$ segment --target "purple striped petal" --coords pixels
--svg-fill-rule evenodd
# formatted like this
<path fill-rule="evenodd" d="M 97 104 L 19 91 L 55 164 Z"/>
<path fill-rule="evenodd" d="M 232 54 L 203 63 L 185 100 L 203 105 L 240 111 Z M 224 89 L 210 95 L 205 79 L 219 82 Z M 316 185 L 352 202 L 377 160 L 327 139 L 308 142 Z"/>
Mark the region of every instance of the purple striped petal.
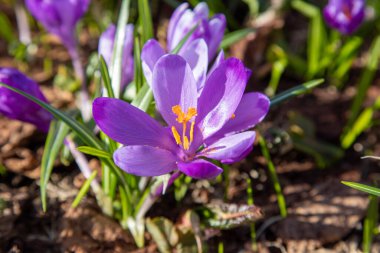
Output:
<path fill-rule="evenodd" d="M 221 63 L 213 72 L 207 80 L 204 88 L 198 100 L 198 115 L 196 120 L 204 138 L 207 138 L 218 131 L 232 116 L 240 102 L 247 82 L 247 77 L 244 65 L 239 59 L 231 58 Z"/>
<path fill-rule="evenodd" d="M 204 156 L 211 159 L 219 160 L 223 163 L 233 163 L 239 161 L 249 154 L 252 149 L 255 138 L 256 135 L 254 131 L 248 131 L 242 133 L 231 135 L 218 140 L 214 143 L 203 150 L 198 156 Z"/>
<path fill-rule="evenodd" d="M 179 125 L 176 121 L 177 116 L 172 111 L 173 106 L 179 105 L 183 112 L 187 112 L 189 108 L 197 108 L 197 87 L 191 68 L 181 56 L 175 55 L 167 55 L 160 58 L 155 67 L 153 73 L 153 79 L 152 88 L 157 107 L 166 122 L 171 126 Z"/>
<path fill-rule="evenodd" d="M 194 14 L 197 20 L 204 19 L 208 19 L 209 13 L 209 9 L 207 3 L 203 2 L 199 2 L 194 9 Z"/>
<path fill-rule="evenodd" d="M 176 158 L 171 152 L 167 150 L 149 146 L 126 146 L 116 150 L 113 156 L 115 164 L 123 170 L 130 174 L 141 176 L 158 176 L 166 174 L 176 169 Z"/>
<path fill-rule="evenodd" d="M 219 167 L 207 161 L 199 159 L 188 163 L 178 163 L 178 167 L 180 171 L 189 176 L 196 179 L 210 179 L 214 178 L 224 171 Z"/>
<path fill-rule="evenodd" d="M 202 39 L 197 39 L 189 44 L 185 49 L 184 51 L 181 51 L 179 55 L 181 55 L 187 62 L 190 66 L 192 70 L 197 84 L 198 90 L 198 91 L 202 89 L 205 83 L 207 70 L 208 66 L 208 49 L 206 44 L 204 40 Z"/>
<path fill-rule="evenodd" d="M 209 49 L 209 60 L 213 59 L 216 53 L 223 38 L 225 29 L 226 27 L 226 19 L 224 15 L 222 14 L 216 14 L 209 22 L 209 27 L 210 35 L 211 37 L 207 40 Z"/>
<path fill-rule="evenodd" d="M 173 37 L 175 33 L 175 29 L 179 20 L 187 9 L 188 7 L 188 3 L 184 3 L 177 7 L 176 9 L 173 13 L 170 19 L 168 27 L 167 43 L 169 50 L 174 49 L 176 45 L 173 45 Z"/>
<path fill-rule="evenodd" d="M 207 78 L 208 79 L 211 74 L 225 59 L 224 55 L 224 51 L 222 49 L 217 56 L 213 64 L 208 73 Z"/>
<path fill-rule="evenodd" d="M 173 138 L 167 130 L 147 114 L 139 109 L 122 100 L 109 98 L 96 98 L 93 104 L 93 114 L 95 122 L 104 133 L 114 140 L 125 145 L 146 145 L 156 147 L 160 147 L 168 149 L 175 147 L 175 144 Z"/>
<path fill-rule="evenodd" d="M 163 49 L 158 42 L 154 39 L 149 39 L 145 44 L 142 50 L 141 54 L 141 58 L 143 70 L 146 80 L 150 87 L 152 86 L 153 70 L 155 65 L 160 57 L 164 55 L 165 53 Z"/>
<path fill-rule="evenodd" d="M 234 114 L 234 117 L 227 121 L 227 123 L 215 134 L 205 141 L 207 143 L 211 143 L 222 137 L 226 135 L 232 134 L 244 131 L 250 129 L 263 120 L 269 110 L 270 102 L 268 97 L 261 93 L 254 92 L 250 92 L 243 95 L 242 99 Z"/>

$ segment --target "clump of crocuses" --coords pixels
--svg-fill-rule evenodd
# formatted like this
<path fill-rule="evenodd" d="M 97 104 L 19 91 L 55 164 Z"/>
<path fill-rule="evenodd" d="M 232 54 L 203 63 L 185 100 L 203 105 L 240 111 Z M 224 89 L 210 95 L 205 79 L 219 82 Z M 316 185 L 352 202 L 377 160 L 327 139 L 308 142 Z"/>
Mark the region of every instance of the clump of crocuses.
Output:
<path fill-rule="evenodd" d="M 218 160 L 224 163 L 234 163 L 244 158 L 251 151 L 256 135 L 254 131 L 249 130 L 263 119 L 269 108 L 269 100 L 265 95 L 258 93 L 251 93 L 243 94 L 250 74 L 246 69 L 241 61 L 233 58 L 221 61 L 209 74 L 202 90 L 200 91 L 190 66 L 182 56 L 169 54 L 160 57 L 153 68 L 151 85 L 157 108 L 168 126 L 163 126 L 143 111 L 121 100 L 109 98 L 98 98 L 94 101 L 93 108 L 94 120 L 102 131 L 116 141 L 124 145 L 115 152 L 113 157 L 116 164 L 126 172 L 140 176 L 158 176 L 178 170 L 187 175 L 194 178 L 214 178 L 222 172 L 221 168 L 209 160 Z"/>
<path fill-rule="evenodd" d="M 122 71 L 121 90 L 123 90 L 127 84 L 131 82 L 133 78 L 133 25 L 125 25 L 125 38 L 123 46 L 122 67 Z M 102 55 L 109 68 L 112 61 L 116 28 L 114 24 L 111 24 L 102 34 L 99 40 L 98 51 L 99 55 Z"/>
<path fill-rule="evenodd" d="M 75 28 L 77 23 L 81 18 L 87 10 L 90 2 L 90 0 L 26 0 L 26 5 L 29 10 L 36 19 L 43 24 L 44 27 L 51 33 L 57 35 L 61 39 L 63 43 L 69 50 L 73 50 L 76 46 Z"/>
<path fill-rule="evenodd" d="M 338 30 L 343 34 L 350 34 L 357 30 L 363 21 L 365 16 L 365 0 L 330 0 L 324 9 L 323 13 L 326 21 L 331 27 Z"/>
<path fill-rule="evenodd" d="M 52 118 L 51 114 L 38 105 L 30 100 L 3 86 L 0 86 L 0 114 L 12 119 L 14 119 L 33 124 L 42 131 L 47 132 Z M 35 97 L 44 102 L 47 102 L 37 83 L 17 70 L 12 68 L 0 68 L 0 82 L 16 88 L 25 92 Z"/>

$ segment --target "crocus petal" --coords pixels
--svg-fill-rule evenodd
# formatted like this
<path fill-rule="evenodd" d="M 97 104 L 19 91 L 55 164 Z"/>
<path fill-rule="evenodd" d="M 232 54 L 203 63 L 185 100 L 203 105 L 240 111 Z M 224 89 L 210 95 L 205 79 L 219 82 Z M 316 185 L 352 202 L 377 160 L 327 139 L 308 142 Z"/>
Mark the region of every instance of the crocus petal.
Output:
<path fill-rule="evenodd" d="M 197 39 L 189 44 L 185 49 L 184 51 L 181 51 L 179 55 L 181 55 L 187 62 L 190 66 L 192 70 L 197 84 L 198 90 L 198 91 L 202 89 L 204 85 L 205 82 L 208 65 L 208 49 L 206 44 L 204 40 L 202 39 Z"/>
<path fill-rule="evenodd" d="M 169 22 L 168 29 L 167 42 L 169 50 L 172 50 L 172 48 L 174 49 L 176 45 L 173 45 L 173 36 L 175 32 L 175 29 L 179 20 L 182 16 L 185 11 L 186 11 L 188 7 L 188 3 L 184 3 L 177 7 L 176 9 L 173 13 L 171 17 Z"/>
<path fill-rule="evenodd" d="M 218 139 L 223 137 L 227 135 L 247 130 L 253 127 L 263 120 L 267 113 L 270 105 L 270 101 L 268 97 L 261 93 L 254 92 L 250 92 L 243 95 L 242 99 L 234 114 L 234 117 L 229 120 L 219 131 L 206 140 L 206 143 L 211 143 Z"/>
<path fill-rule="evenodd" d="M 33 124 L 42 131 L 47 132 L 49 128 L 50 123 L 53 118 L 51 114 L 40 106 L 19 94 L 5 87 L 0 86 L 0 114 L 12 119 L 14 119 Z M 20 72 L 16 69 L 10 68 L 4 68 L 0 67 L 0 82 L 4 83 L 8 85 L 23 91 L 28 94 L 33 96 L 46 103 L 48 103 L 45 97 L 41 91 L 37 83 Z"/>
<path fill-rule="evenodd" d="M 199 2 L 194 9 L 194 14 L 197 19 L 197 20 L 204 19 L 208 19 L 209 11 L 209 9 L 207 3 L 203 2 Z"/>
<path fill-rule="evenodd" d="M 177 117 L 172 110 L 173 106 L 179 105 L 183 112 L 187 112 L 189 108 L 197 108 L 197 87 L 191 68 L 181 56 L 175 55 L 165 55 L 159 59 L 155 66 L 153 73 L 153 79 L 152 88 L 157 107 L 163 117 L 170 126 L 177 125 L 176 119 Z"/>
<path fill-rule="evenodd" d="M 153 39 L 149 39 L 145 44 L 142 50 L 141 55 L 142 66 L 145 77 L 149 86 L 152 86 L 153 70 L 155 65 L 160 57 L 164 55 L 165 53 L 164 51 L 158 42 L 159 41 L 157 41 Z"/>
<path fill-rule="evenodd" d="M 109 98 L 96 98 L 93 104 L 93 114 L 95 122 L 104 133 L 114 140 L 125 145 L 147 145 L 155 147 L 160 147 L 170 149 L 175 145 L 169 132 L 162 126 L 147 114 L 139 109 L 122 100 Z"/>
<path fill-rule="evenodd" d="M 180 171 L 189 176 L 196 179 L 210 179 L 214 178 L 224 171 L 219 167 L 207 161 L 200 159 L 187 163 L 178 163 L 178 167 Z"/>
<path fill-rule="evenodd" d="M 179 43 L 186 35 L 197 23 L 194 19 L 194 14 L 192 10 L 188 9 L 185 9 L 179 18 L 173 31 L 171 35 L 172 36 L 168 36 L 168 51 L 171 51 L 170 52 L 176 48 Z"/>
<path fill-rule="evenodd" d="M 207 78 L 208 79 L 211 74 L 225 59 L 224 55 L 224 51 L 222 49 L 217 56 L 213 64 L 208 73 Z"/>
<path fill-rule="evenodd" d="M 221 63 L 211 74 L 209 78 L 207 79 L 206 84 L 198 100 L 198 115 L 196 120 L 204 138 L 207 138 L 219 130 L 232 116 L 241 100 L 247 81 L 247 77 L 244 65 L 239 59 L 231 58 Z"/>
<path fill-rule="evenodd" d="M 256 135 L 254 131 L 249 131 L 241 133 L 232 135 L 220 139 L 211 145 L 205 148 L 198 156 L 204 156 L 212 159 L 219 160 L 224 163 L 233 163 L 238 161 L 245 157 L 251 151 Z"/>
<path fill-rule="evenodd" d="M 116 150 L 113 156 L 115 164 L 123 170 L 130 174 L 141 176 L 158 176 L 166 174 L 176 169 L 176 158 L 171 152 L 167 150 L 149 146 L 126 146 Z"/>
<path fill-rule="evenodd" d="M 209 29 L 211 37 L 210 38 L 207 42 L 208 42 L 209 52 L 209 60 L 213 59 L 216 53 L 223 38 L 225 29 L 226 27 L 226 20 L 225 16 L 221 14 L 216 14 L 209 22 Z"/>

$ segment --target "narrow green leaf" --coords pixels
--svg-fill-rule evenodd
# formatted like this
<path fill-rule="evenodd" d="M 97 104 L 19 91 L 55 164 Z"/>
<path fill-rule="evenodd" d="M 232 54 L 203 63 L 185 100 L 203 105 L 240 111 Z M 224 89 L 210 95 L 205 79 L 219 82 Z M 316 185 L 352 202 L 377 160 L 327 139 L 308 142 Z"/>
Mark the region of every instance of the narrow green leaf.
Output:
<path fill-rule="evenodd" d="M 103 149 L 103 145 L 97 137 L 85 126 L 74 119 L 70 117 L 64 113 L 56 109 L 50 105 L 18 89 L 8 85 L 0 82 L 0 86 L 3 86 L 25 97 L 39 105 L 48 111 L 56 118 L 66 123 L 86 144 L 86 145 L 95 147 L 99 149 Z"/>
<path fill-rule="evenodd" d="M 86 180 L 78 193 L 71 206 L 71 207 L 76 208 L 87 193 L 90 188 L 91 184 L 91 183 L 95 178 L 97 174 L 97 171 L 93 171 L 89 178 Z"/>
<path fill-rule="evenodd" d="M 246 36 L 250 34 L 255 33 L 256 30 L 252 28 L 245 28 L 232 32 L 231 32 L 225 35 L 220 45 L 219 49 L 225 49 L 227 48 L 246 37 Z"/>
<path fill-rule="evenodd" d="M 365 192 L 376 196 L 380 197 L 380 189 L 378 188 L 366 185 L 354 182 L 352 182 L 342 181 L 341 183 L 357 190 Z"/>
<path fill-rule="evenodd" d="M 80 152 L 90 155 L 98 157 L 106 158 L 110 158 L 113 156 L 109 153 L 92 147 L 86 146 L 81 146 L 77 148 Z"/>
<path fill-rule="evenodd" d="M 141 50 L 140 41 L 138 37 L 136 36 L 134 40 L 134 75 L 135 79 L 134 81 L 136 88 L 136 93 L 138 94 L 143 85 L 145 79 L 142 68 L 141 55 Z"/>
<path fill-rule="evenodd" d="M 100 59 L 100 70 L 103 82 L 104 87 L 105 87 L 107 92 L 107 96 L 111 98 L 115 98 L 111 82 L 111 79 L 109 73 L 108 68 L 103 56 L 101 54 Z"/>
<path fill-rule="evenodd" d="M 146 112 L 148 110 L 149 106 L 150 105 L 153 98 L 153 94 L 152 91 L 147 83 L 144 83 L 143 87 L 141 89 L 131 104 L 136 107 Z"/>
<path fill-rule="evenodd" d="M 198 26 L 198 24 L 194 26 L 185 36 L 172 51 L 171 53 L 173 54 L 177 54 L 181 49 L 186 42 L 189 38 L 195 31 Z"/>
<path fill-rule="evenodd" d="M 116 31 L 115 40 L 113 51 L 112 64 L 110 70 L 112 78 L 112 87 L 116 98 L 120 98 L 121 88 L 122 68 L 123 50 L 125 41 L 126 31 L 125 27 L 127 23 L 129 15 L 130 0 L 123 0 L 121 5 L 119 17 Z"/>
<path fill-rule="evenodd" d="M 46 191 L 48 182 L 53 169 L 54 163 L 63 144 L 64 139 L 67 135 L 69 131 L 69 127 L 61 121 L 57 122 L 56 121 L 52 121 L 45 144 L 41 163 L 40 184 L 40 190 L 42 206 L 44 212 L 46 212 L 47 206 L 47 200 Z"/>
<path fill-rule="evenodd" d="M 138 3 L 139 19 L 141 24 L 142 30 L 142 44 L 143 44 L 154 36 L 153 31 L 152 17 L 151 15 L 150 8 L 148 0 L 139 0 Z"/>
<path fill-rule="evenodd" d="M 285 198 L 282 192 L 281 184 L 280 183 L 277 174 L 276 169 L 273 163 L 266 143 L 264 139 L 260 136 L 259 137 L 259 142 L 263 156 L 264 156 L 267 162 L 267 165 L 270 177 L 272 181 L 277 198 L 278 205 L 280 210 L 280 213 L 282 217 L 286 217 L 287 215 L 287 211 Z"/>
<path fill-rule="evenodd" d="M 297 96 L 303 94 L 324 82 L 324 79 L 317 79 L 305 83 L 285 91 L 277 95 L 273 98 L 271 100 L 271 106 L 274 106 L 292 97 Z"/>
<path fill-rule="evenodd" d="M 103 144 L 87 127 L 61 112 L 50 105 L 16 88 L 10 86 L 6 84 L 0 82 L 0 86 L 3 86 L 25 97 L 39 105 L 51 113 L 55 117 L 61 120 L 69 126 L 72 130 L 74 132 L 79 136 L 86 145 L 102 150 L 105 149 Z M 106 165 L 110 167 L 117 176 L 122 183 L 126 190 L 127 194 L 130 192 L 129 188 L 124 179 L 122 172 L 117 168 L 112 159 L 108 158 L 100 158 Z"/>
<path fill-rule="evenodd" d="M 6 16 L 4 12 L 1 12 L 0 15 L 0 28 L 1 26 L 0 32 L 0 36 L 4 38 L 8 43 L 10 43 L 15 40 L 16 40 L 16 37 L 14 33 L 13 34 L 13 29 L 12 25 L 7 16 Z"/>
<path fill-rule="evenodd" d="M 371 247 L 374 235 L 375 235 L 375 230 L 377 225 L 378 219 L 378 199 L 376 196 L 370 195 L 369 198 L 370 203 L 369 204 L 367 211 L 367 215 L 364 221 L 363 234 L 363 253 L 370 253 L 371 251 Z"/>

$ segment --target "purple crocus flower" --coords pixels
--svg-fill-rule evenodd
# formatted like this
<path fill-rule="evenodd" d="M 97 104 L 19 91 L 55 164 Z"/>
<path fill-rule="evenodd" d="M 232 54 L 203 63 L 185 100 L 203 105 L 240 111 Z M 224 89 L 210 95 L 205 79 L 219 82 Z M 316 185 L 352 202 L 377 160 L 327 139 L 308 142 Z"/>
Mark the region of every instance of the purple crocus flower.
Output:
<path fill-rule="evenodd" d="M 18 120 L 34 124 L 39 129 L 42 131 L 47 132 L 49 128 L 50 122 L 52 119 L 52 115 L 41 107 L 28 99 L 5 87 L 0 86 L 0 113 L 9 118 Z M 40 90 L 38 84 L 15 69 L 11 68 L 0 68 L 0 82 L 1 82 L 21 90 L 45 102 L 48 102 Z"/>
<path fill-rule="evenodd" d="M 178 55 L 165 55 L 160 58 L 155 65 L 152 75 L 152 88 L 157 107 L 168 126 L 164 127 L 143 111 L 121 100 L 109 98 L 97 98 L 93 105 L 93 115 L 96 123 L 102 131 L 116 141 L 125 145 L 114 152 L 114 161 L 122 169 L 131 174 L 142 176 L 158 176 L 178 170 L 194 178 L 213 178 L 221 173 L 222 169 L 204 158 L 219 160 L 224 163 L 231 163 L 241 160 L 251 151 L 255 136 L 255 131 L 245 131 L 251 128 L 263 119 L 269 108 L 269 101 L 267 97 L 259 93 L 250 93 L 243 95 L 248 76 L 242 61 L 233 58 L 225 60 L 219 64 L 206 80 L 204 87 L 199 96 L 193 72 L 184 58 Z"/>
<path fill-rule="evenodd" d="M 75 48 L 76 44 L 75 33 L 75 27 L 77 23 L 87 10 L 90 2 L 90 0 L 26 0 L 26 5 L 31 13 L 38 21 L 42 23 L 45 28 L 51 33 L 55 34 L 60 38 L 67 48 L 71 49 Z"/>
<path fill-rule="evenodd" d="M 365 0 L 330 0 L 324 9 L 323 13 L 326 21 L 328 25 L 335 29 L 339 30 L 343 34 L 351 34 L 360 26 L 364 19 L 365 15 Z"/>
<path fill-rule="evenodd" d="M 183 47 L 184 48 L 194 40 L 199 38 L 203 38 L 208 46 L 208 56 L 210 60 L 214 57 L 222 40 L 226 26 L 226 20 L 224 14 L 217 14 L 210 19 L 208 18 L 209 14 L 209 10 L 207 4 L 202 2 L 195 7 L 193 11 L 188 8 L 188 3 L 181 4 L 173 13 L 168 26 L 167 42 L 168 50 L 171 52 L 187 34 L 194 26 L 199 25 L 187 41 Z"/>
<path fill-rule="evenodd" d="M 133 75 L 134 71 L 133 66 L 133 29 L 134 29 L 133 25 L 126 25 L 125 28 L 126 32 L 123 49 L 122 70 L 122 80 L 121 85 L 123 90 L 133 79 Z M 98 51 L 99 55 L 103 56 L 108 66 L 110 66 L 112 60 L 113 54 L 114 43 L 116 30 L 116 26 L 112 23 L 107 29 L 107 30 L 102 33 L 99 40 Z"/>

